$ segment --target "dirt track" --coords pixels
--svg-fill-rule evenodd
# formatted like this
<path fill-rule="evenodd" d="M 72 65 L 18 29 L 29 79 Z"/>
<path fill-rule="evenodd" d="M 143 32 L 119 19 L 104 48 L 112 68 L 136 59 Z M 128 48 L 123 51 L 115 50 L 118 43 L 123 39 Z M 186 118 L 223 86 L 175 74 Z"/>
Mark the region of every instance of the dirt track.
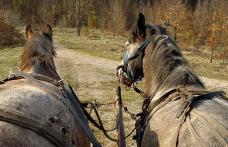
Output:
<path fill-rule="evenodd" d="M 57 65 L 57 69 L 59 69 L 63 68 L 61 65 L 66 62 L 66 63 L 70 63 L 69 65 L 65 64 L 64 66 L 71 66 L 72 73 L 73 79 L 75 79 L 80 83 L 78 83 L 81 88 L 79 89 L 83 90 L 87 90 L 86 89 L 80 89 L 85 86 L 79 84 L 90 84 L 99 85 L 99 82 L 106 82 L 110 81 L 115 82 L 114 77 L 116 72 L 116 68 L 119 63 L 119 62 L 102 58 L 92 56 L 83 54 L 70 50 L 66 48 L 62 45 L 57 43 L 55 46 L 56 46 L 57 50 L 57 57 L 55 61 Z M 203 81 L 206 86 L 210 89 L 221 90 L 228 92 L 228 81 L 224 81 L 215 79 L 211 79 L 204 77 L 200 77 Z"/>
<path fill-rule="evenodd" d="M 71 80 L 69 82 L 75 84 L 74 87 L 81 100 L 93 100 L 95 99 L 101 102 L 111 102 L 114 100 L 110 97 L 113 95 L 115 84 L 115 78 L 116 68 L 119 62 L 111 60 L 96 57 L 79 53 L 75 51 L 67 49 L 62 45 L 57 43 L 55 45 L 57 49 L 57 57 L 55 60 L 58 71 L 62 77 L 66 77 Z M 223 81 L 201 77 L 205 84 L 209 89 L 222 90 L 228 91 L 228 81 Z M 113 108 L 107 106 L 100 110 L 102 118 L 105 120 L 105 124 L 111 125 L 115 125 L 115 120 Z M 111 146 L 115 145 L 106 139 L 99 132 L 95 135 L 98 135 L 98 140 L 101 141 L 104 146 Z M 141 100 L 134 100 L 127 105 L 132 108 L 132 110 L 137 111 L 139 110 Z M 126 132 L 130 131 L 135 122 L 131 121 L 130 119 L 126 126 Z M 127 146 L 135 146 L 134 141 L 130 138 L 127 143 Z M 105 127 L 110 127 L 109 125 Z"/>
<path fill-rule="evenodd" d="M 58 71 L 63 78 L 68 79 L 68 81 L 71 85 L 73 84 L 75 90 L 81 101 L 91 101 L 96 100 L 100 102 L 105 103 L 114 102 L 114 98 L 111 97 L 114 95 L 115 79 L 115 69 L 118 63 L 114 61 L 83 54 L 67 49 L 63 46 L 59 44 L 56 44 L 57 52 L 57 58 L 55 58 L 55 61 Z M 104 106 L 98 110 L 101 116 L 106 128 L 110 128 L 115 125 L 115 106 Z M 101 132 L 95 129 L 95 134 L 103 146 L 114 146 L 116 143 L 111 142 L 104 137 Z M 115 132 L 112 136 L 116 136 Z M 133 120 L 132 122 L 131 121 L 133 127 Z M 134 146 L 134 143 L 131 145 Z"/>
<path fill-rule="evenodd" d="M 103 85 L 100 84 L 109 83 L 114 83 L 115 81 L 115 70 L 118 64 L 118 62 L 111 60 L 96 57 L 79 53 L 78 52 L 67 49 L 62 45 L 60 44 L 56 44 L 57 52 L 57 58 L 55 58 L 56 65 L 59 70 L 60 74 L 64 75 L 64 72 L 68 72 L 68 76 L 73 80 L 77 82 L 77 87 L 79 95 L 84 94 L 86 94 L 89 98 L 90 96 L 96 99 L 99 99 L 106 94 L 102 92 L 102 89 L 96 89 Z"/>

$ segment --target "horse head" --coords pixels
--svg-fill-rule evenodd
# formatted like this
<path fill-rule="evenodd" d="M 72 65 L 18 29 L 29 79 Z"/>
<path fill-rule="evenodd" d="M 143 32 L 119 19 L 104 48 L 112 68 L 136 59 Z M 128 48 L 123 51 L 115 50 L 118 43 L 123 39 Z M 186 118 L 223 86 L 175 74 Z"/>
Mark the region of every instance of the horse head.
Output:
<path fill-rule="evenodd" d="M 48 76 L 52 78 L 59 79 L 59 77 L 56 71 L 55 64 L 53 60 L 53 58 L 56 54 L 55 50 L 53 46 L 52 33 L 52 28 L 48 23 L 41 32 L 33 32 L 31 25 L 27 25 L 26 29 L 26 33 L 27 41 L 25 46 L 22 52 L 21 58 L 20 69 L 21 71 L 26 72 L 36 73 Z"/>

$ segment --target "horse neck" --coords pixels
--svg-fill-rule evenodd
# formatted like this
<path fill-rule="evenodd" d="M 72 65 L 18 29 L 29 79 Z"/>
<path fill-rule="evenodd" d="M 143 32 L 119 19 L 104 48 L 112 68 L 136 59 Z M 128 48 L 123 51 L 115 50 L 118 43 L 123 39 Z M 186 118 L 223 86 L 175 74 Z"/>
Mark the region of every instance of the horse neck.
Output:
<path fill-rule="evenodd" d="M 192 71 L 189 66 L 187 62 L 176 48 L 169 49 L 169 47 L 167 46 L 161 46 L 160 51 L 159 53 L 151 53 L 151 49 L 146 49 L 145 51 L 144 64 L 144 72 L 145 84 L 146 94 L 153 98 L 153 100 L 157 100 L 158 99 L 164 94 L 173 89 L 178 87 L 179 86 L 183 86 L 194 89 L 199 89 L 205 88 L 203 84 L 200 80 Z M 166 49 L 164 48 L 167 47 Z"/>
<path fill-rule="evenodd" d="M 23 63 L 23 60 L 20 66 L 21 71 L 25 72 L 26 73 L 32 73 L 39 74 L 45 76 L 46 76 L 55 80 L 61 80 L 61 79 L 56 70 L 55 67 L 53 59 L 51 57 L 50 61 L 42 61 L 42 58 L 32 57 L 31 58 L 27 60 L 27 61 Z"/>

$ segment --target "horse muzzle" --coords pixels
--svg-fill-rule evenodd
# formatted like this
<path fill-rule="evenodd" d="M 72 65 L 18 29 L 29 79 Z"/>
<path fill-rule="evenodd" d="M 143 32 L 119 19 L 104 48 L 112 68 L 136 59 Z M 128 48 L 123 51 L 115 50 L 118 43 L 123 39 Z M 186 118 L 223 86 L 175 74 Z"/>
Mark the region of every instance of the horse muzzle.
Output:
<path fill-rule="evenodd" d="M 129 87 L 131 86 L 133 82 L 129 77 L 127 73 L 125 71 L 123 66 L 121 65 L 117 67 L 117 76 L 119 81 L 123 84 Z"/>

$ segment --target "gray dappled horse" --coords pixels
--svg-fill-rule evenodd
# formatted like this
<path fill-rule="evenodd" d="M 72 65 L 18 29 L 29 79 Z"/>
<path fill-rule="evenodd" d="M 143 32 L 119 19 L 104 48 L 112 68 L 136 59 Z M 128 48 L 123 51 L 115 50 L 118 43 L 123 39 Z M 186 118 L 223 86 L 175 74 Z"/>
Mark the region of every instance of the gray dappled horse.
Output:
<path fill-rule="evenodd" d="M 118 69 L 118 76 L 122 83 L 130 86 L 135 82 L 143 78 L 144 77 L 145 93 L 136 89 L 145 98 L 143 106 L 143 112 L 140 119 L 136 123 L 137 130 L 136 137 L 138 146 L 147 147 L 159 146 L 164 147 L 173 147 L 177 146 L 182 147 L 199 147 L 197 146 L 206 147 L 223 147 L 228 145 L 228 100 L 223 92 L 209 92 L 197 76 L 193 72 L 177 46 L 167 34 L 166 29 L 162 26 L 145 24 L 145 18 L 143 14 L 139 14 L 138 20 L 136 24 L 133 28 L 127 43 L 127 51 L 123 59 L 123 64 Z"/>
<path fill-rule="evenodd" d="M 74 117 L 71 109 L 66 104 L 66 100 L 68 96 L 61 85 L 62 83 L 61 79 L 57 73 L 53 59 L 56 53 L 53 47 L 52 34 L 52 29 L 50 25 L 47 25 L 43 31 L 34 33 L 30 25 L 27 25 L 26 32 L 27 41 L 22 53 L 20 67 L 20 71 L 16 72 L 12 71 L 10 78 L 6 79 L 0 83 L 0 147 L 48 147 L 79 146 L 83 147 L 90 146 L 90 141 L 81 126 Z"/>

